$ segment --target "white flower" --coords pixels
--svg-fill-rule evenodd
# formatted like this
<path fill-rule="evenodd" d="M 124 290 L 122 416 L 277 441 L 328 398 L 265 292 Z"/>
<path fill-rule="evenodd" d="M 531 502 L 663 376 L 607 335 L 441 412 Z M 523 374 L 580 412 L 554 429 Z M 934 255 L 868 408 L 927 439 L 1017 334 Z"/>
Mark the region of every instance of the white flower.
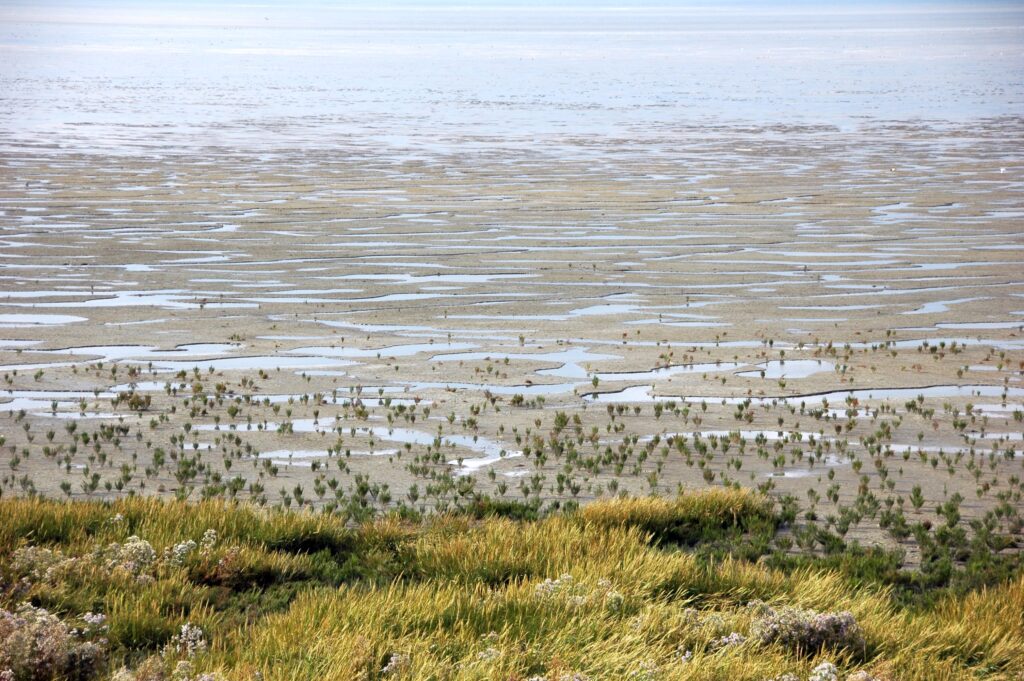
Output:
<path fill-rule="evenodd" d="M 106 630 L 106 616 L 100 613 L 86 612 L 82 617 L 83 621 L 92 629 L 99 630 Z"/>
<path fill-rule="evenodd" d="M 386 677 L 400 674 L 409 668 L 411 661 L 410 656 L 397 653 L 393 653 L 390 657 L 386 665 L 381 670 L 381 675 Z"/>
<path fill-rule="evenodd" d="M 621 612 L 624 606 L 625 600 L 624 596 L 619 592 L 615 590 L 608 591 L 606 598 L 606 605 L 611 612 Z"/>
<path fill-rule="evenodd" d="M 838 681 L 838 671 L 834 664 L 824 662 L 813 669 L 811 674 L 808 678 L 808 681 Z"/>
<path fill-rule="evenodd" d="M 558 580 L 553 580 L 549 578 L 545 579 L 543 583 L 537 584 L 535 588 L 535 593 L 539 596 L 552 596 L 564 590 L 571 590 L 574 583 L 573 577 L 568 574 L 562 574 Z"/>
<path fill-rule="evenodd" d="M 182 565 L 189 554 L 197 548 L 196 541 L 189 540 L 176 544 L 165 551 L 165 558 L 170 565 L 178 566 Z"/>
<path fill-rule="evenodd" d="M 201 547 L 204 552 L 212 549 L 218 541 L 218 536 L 216 531 L 212 529 L 206 529 L 200 542 Z"/>
<path fill-rule="evenodd" d="M 862 670 L 851 674 L 846 677 L 846 681 L 877 681 L 872 675 L 867 672 Z"/>
<path fill-rule="evenodd" d="M 178 662 L 172 673 L 172 678 L 176 681 L 189 681 L 192 670 L 192 666 L 190 662 L 183 660 Z"/>
<path fill-rule="evenodd" d="M 746 641 L 746 637 L 738 632 L 731 632 L 731 633 L 712 642 L 712 648 L 720 649 L 742 644 Z"/>
<path fill-rule="evenodd" d="M 205 651 L 207 647 L 207 643 L 204 633 L 201 628 L 190 623 L 186 623 L 181 626 L 180 633 L 172 637 L 170 647 L 180 654 L 183 654 L 186 658 L 190 659 Z"/>
<path fill-rule="evenodd" d="M 137 576 L 153 564 L 156 559 L 156 553 L 149 542 L 133 535 L 123 545 L 112 544 L 107 548 L 112 558 L 112 567 L 120 567 Z"/>

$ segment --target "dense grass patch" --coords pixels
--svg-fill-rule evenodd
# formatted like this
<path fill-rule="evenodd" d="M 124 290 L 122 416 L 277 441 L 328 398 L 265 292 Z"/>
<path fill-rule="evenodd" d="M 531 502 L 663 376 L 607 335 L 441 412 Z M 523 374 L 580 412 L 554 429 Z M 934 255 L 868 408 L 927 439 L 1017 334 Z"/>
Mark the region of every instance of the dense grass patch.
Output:
<path fill-rule="evenodd" d="M 591 504 L 578 511 L 540 517 L 536 509 L 506 508 L 482 502 L 470 512 L 411 521 L 393 517 L 352 527 L 328 514 L 281 511 L 215 501 L 192 504 L 136 498 L 112 503 L 65 503 L 30 499 L 0 500 L 0 603 L 10 628 L 36 626 L 40 637 L 61 637 L 70 654 L 86 644 L 100 650 L 87 678 L 197 679 L 208 673 L 226 679 L 434 679 L 767 679 L 829 673 L 833 664 L 840 679 L 861 671 L 876 679 L 1016 678 L 1024 672 L 1024 578 L 1010 567 L 982 582 L 913 599 L 903 583 L 915 580 L 889 553 L 868 550 L 818 557 L 747 551 L 752 539 L 772 535 L 782 520 L 770 502 L 757 494 L 722 489 L 665 499 L 622 499 Z M 61 672 L 26 671 L 28 662 L 6 660 L 17 678 L 65 678 L 67 656 Z M 57 616 L 57 621 L 21 616 L 27 603 Z M 80 624 L 102 615 L 102 631 Z"/>

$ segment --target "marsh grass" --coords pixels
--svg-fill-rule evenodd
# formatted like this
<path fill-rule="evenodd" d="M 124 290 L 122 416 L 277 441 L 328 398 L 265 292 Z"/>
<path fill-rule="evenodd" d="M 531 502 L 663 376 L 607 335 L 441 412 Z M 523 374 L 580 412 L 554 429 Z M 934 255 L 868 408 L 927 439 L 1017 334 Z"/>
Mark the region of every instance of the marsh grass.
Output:
<path fill-rule="evenodd" d="M 774 529 L 775 519 L 770 500 L 747 489 L 713 488 L 698 494 L 681 495 L 671 501 L 655 497 L 623 498 L 583 507 L 579 513 L 585 521 L 601 526 L 636 527 L 652 535 L 653 540 L 658 543 L 675 543 L 689 545 L 715 540 L 732 533 L 769 528 Z"/>
<path fill-rule="evenodd" d="M 535 520 L 448 514 L 411 522 L 391 516 L 354 527 L 331 515 L 257 508 L 218 500 L 192 504 L 138 498 L 109 503 L 66 503 L 33 499 L 0 500 L 0 606 L 10 612 L 26 601 L 71 621 L 90 611 L 106 614 L 109 628 L 101 679 L 127 664 L 136 679 L 170 679 L 183 658 L 173 642 L 185 624 L 198 629 L 210 646 L 187 661 L 192 674 L 211 673 L 226 679 L 393 679 L 771 679 L 790 673 L 806 679 L 821 662 L 834 662 L 845 676 L 862 670 L 879 679 L 1015 679 L 1024 673 L 1024 579 L 1018 573 L 991 586 L 908 603 L 892 583 L 809 558 L 799 563 L 746 560 L 742 551 L 720 559 L 688 548 L 709 539 L 739 542 L 780 522 L 771 502 L 753 493 L 722 489 L 665 499 L 615 499 Z M 857 637 L 832 637 L 813 649 L 801 647 L 799 636 L 762 641 L 755 635 L 766 610 L 785 608 L 817 613 L 849 613 L 857 627 Z"/>

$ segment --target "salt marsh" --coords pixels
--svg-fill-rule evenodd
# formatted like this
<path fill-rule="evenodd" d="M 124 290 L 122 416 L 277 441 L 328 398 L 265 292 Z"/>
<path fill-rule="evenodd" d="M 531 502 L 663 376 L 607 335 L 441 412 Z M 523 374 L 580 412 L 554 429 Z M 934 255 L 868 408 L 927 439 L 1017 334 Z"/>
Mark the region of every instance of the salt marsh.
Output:
<path fill-rule="evenodd" d="M 700 32 L 673 6 L 636 12 L 600 47 L 586 27 L 609 20 L 602 8 L 563 8 L 551 14 L 562 49 L 506 7 L 460 15 L 466 31 L 437 25 L 452 9 L 417 16 L 434 28 L 422 31 L 389 14 L 411 42 L 398 49 L 393 34 L 365 28 L 375 12 L 356 10 L 347 24 L 296 25 L 277 11 L 228 33 L 216 21 L 184 31 L 172 16 L 163 48 L 118 23 L 42 22 L 30 7 L 3 7 L 0 134 L 0 462 L 4 492 L 87 498 L 150 494 L 190 498 L 228 494 L 260 502 L 347 509 L 353 494 L 375 512 L 447 510 L 479 495 L 555 508 L 623 494 L 659 494 L 726 484 L 802 501 L 806 517 L 836 528 L 857 507 L 850 538 L 912 548 L 906 537 L 886 533 L 864 503 L 901 505 L 917 487 L 928 501 L 922 519 L 958 494 L 970 520 L 1020 500 L 1024 336 L 1020 82 L 1010 78 L 1024 43 L 1016 9 L 892 12 L 883 31 L 867 13 L 819 17 L 792 35 L 803 57 L 782 51 L 754 19 L 710 13 Z M 59 78 L 43 54 L 77 56 Z M 755 59 L 736 61 L 730 54 L 739 34 Z M 452 70 L 469 55 L 480 62 L 478 75 Z M 754 81 L 763 83 L 763 95 L 740 94 Z"/>

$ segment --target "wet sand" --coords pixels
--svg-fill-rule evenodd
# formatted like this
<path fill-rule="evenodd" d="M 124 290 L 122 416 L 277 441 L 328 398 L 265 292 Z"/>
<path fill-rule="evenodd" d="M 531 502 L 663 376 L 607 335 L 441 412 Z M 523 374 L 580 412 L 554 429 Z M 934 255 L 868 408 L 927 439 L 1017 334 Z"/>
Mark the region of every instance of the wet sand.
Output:
<path fill-rule="evenodd" d="M 864 483 L 883 501 L 922 485 L 929 508 L 960 492 L 968 518 L 996 506 L 998 493 L 1017 491 L 1024 396 L 1024 199 L 1019 121 L 1000 119 L 967 128 L 880 124 L 854 133 L 815 128 L 749 128 L 699 136 L 694 129 L 645 140 L 578 140 L 573 154 L 501 150 L 409 155 L 304 151 L 246 154 L 219 149 L 108 156 L 25 146 L 3 152 L 0 194 L 0 433 L 4 492 L 62 495 L 61 482 L 71 482 L 71 497 L 191 493 L 240 475 L 245 498 L 260 481 L 270 504 L 280 501 L 278 489 L 301 485 L 318 506 L 332 497 L 311 494 L 333 477 L 342 490 L 358 486 L 357 473 L 389 486 L 391 500 L 429 507 L 455 501 L 457 481 L 472 475 L 476 490 L 495 495 L 581 501 L 619 492 L 663 494 L 730 481 L 783 495 L 820 494 L 819 517 L 853 501 Z M 86 432 L 121 421 L 128 426 L 117 442 L 68 450 L 70 422 Z M 182 481 L 170 464 L 145 476 L 157 449 L 200 458 L 200 475 Z M 133 389 L 151 401 L 140 413 L 110 399 Z M 575 452 L 550 449 L 551 430 L 574 434 Z M 869 523 L 850 532 L 875 542 L 882 537 Z M 101 485 L 90 493 L 80 484 L 96 471 Z"/>

